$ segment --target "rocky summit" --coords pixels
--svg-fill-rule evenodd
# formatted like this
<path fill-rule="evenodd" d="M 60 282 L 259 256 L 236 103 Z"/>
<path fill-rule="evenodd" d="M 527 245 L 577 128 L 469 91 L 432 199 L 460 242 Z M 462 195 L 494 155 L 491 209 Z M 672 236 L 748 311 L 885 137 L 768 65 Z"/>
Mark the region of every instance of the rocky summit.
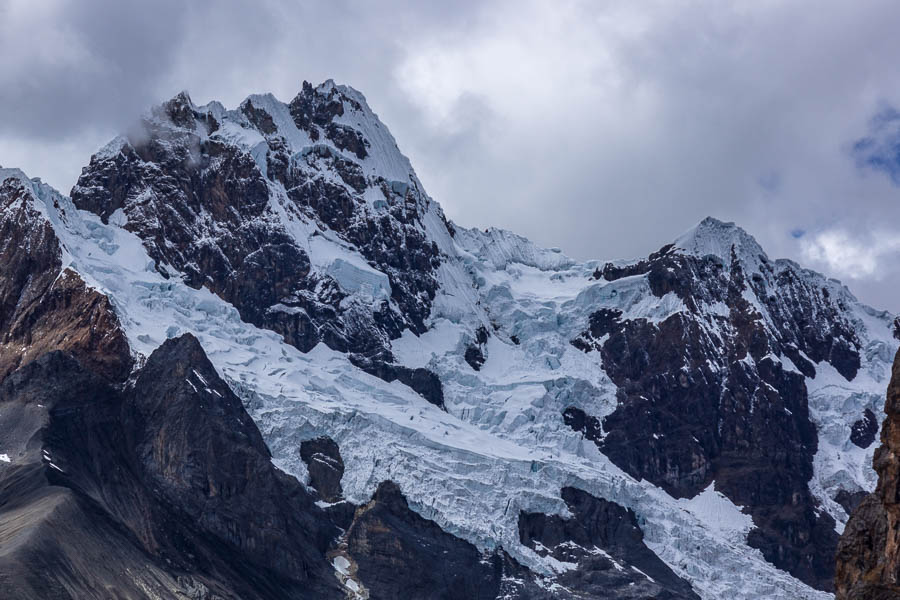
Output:
<path fill-rule="evenodd" d="M 430 598 L 799 599 L 834 598 L 847 598 L 896 598 L 892 529 L 897 373 L 884 405 L 900 328 L 895 315 L 866 306 L 839 282 L 767 253 L 738 225 L 708 218 L 640 260 L 580 262 L 503 229 L 467 229 L 448 221 L 361 92 L 331 82 L 307 84 L 287 103 L 267 94 L 250 96 L 236 108 L 195 104 L 186 92 L 148 111 L 134 132 L 116 138 L 92 156 L 68 196 L 15 169 L 0 169 L 0 591 L 16 599 L 141 599 Z M 887 414 L 879 450 L 875 435 Z"/>

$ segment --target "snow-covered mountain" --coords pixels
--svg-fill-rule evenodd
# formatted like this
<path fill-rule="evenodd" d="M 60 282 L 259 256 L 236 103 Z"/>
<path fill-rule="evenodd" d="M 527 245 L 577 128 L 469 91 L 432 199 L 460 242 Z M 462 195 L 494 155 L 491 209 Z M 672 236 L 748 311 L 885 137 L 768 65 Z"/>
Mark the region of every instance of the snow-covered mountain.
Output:
<path fill-rule="evenodd" d="M 252 95 L 233 111 L 215 102 L 197 107 L 184 92 L 144 116 L 142 134 L 117 138 L 93 156 L 68 198 L 14 169 L 0 170 L 0 341 L 0 476 L 16 509 L 42 518 L 33 500 L 61 487 L 83 494 L 105 515 L 104 527 L 134 531 L 136 541 L 117 537 L 125 566 L 152 559 L 154 577 L 116 576 L 116 585 L 152 597 L 230 597 L 600 598 L 828 598 L 833 585 L 835 544 L 851 510 L 877 482 L 871 463 L 899 328 L 894 315 L 862 305 L 843 285 L 786 260 L 770 260 L 752 237 L 736 225 L 709 218 L 643 260 L 578 262 L 507 231 L 465 229 L 447 221 L 360 92 L 329 82 L 304 89 L 287 105 L 270 95 Z M 118 452 L 136 483 L 103 490 L 108 473 L 74 468 L 85 449 L 58 429 L 68 411 L 37 412 L 26 379 L 67 372 L 51 350 L 64 349 L 107 387 L 127 416 Z M 0 559 L 0 581 L 26 577 L 39 544 L 21 541 L 15 556 Z M 186 471 L 173 466 L 228 438 L 231 419 L 240 433 L 224 457 Z M 201 520 L 195 538 L 222 539 L 227 551 L 179 539 L 166 512 Z M 209 419 L 194 412 L 192 401 L 225 418 L 197 441 L 188 429 L 171 443 L 166 431 Z M 106 576 L 76 563 L 60 588 L 84 595 Z M 267 539 L 246 532 L 245 513 L 265 501 Z M 48 487 L 21 487 L 25 469 L 48 474 Z M 0 498 L 0 539 L 7 535 L 10 510 Z M 293 546 L 291 532 L 313 521 L 319 525 Z M 249 591 L 270 572 L 286 582 Z M 21 597 L 42 597 L 40 584 L 21 585 Z M 164 508 L 132 512 L 119 509 L 131 501 Z M 284 548 L 289 561 L 272 566 L 271 548 Z M 233 482 L 261 479 L 266 495 Z M 66 406 L 64 377 L 57 398 L 40 404 Z M 22 409 L 45 427 L 23 424 Z"/>

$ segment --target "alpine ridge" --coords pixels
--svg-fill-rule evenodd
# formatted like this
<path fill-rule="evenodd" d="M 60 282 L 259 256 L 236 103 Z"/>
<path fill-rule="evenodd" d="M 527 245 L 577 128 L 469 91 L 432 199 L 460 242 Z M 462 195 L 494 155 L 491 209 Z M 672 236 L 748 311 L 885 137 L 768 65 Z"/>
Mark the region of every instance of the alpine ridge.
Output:
<path fill-rule="evenodd" d="M 507 231 L 468 229 L 449 222 L 387 130 L 358 91 L 329 81 L 314 87 L 308 83 L 286 104 L 269 94 L 252 95 L 231 111 L 215 101 L 199 106 L 184 92 L 143 115 L 140 132 L 117 137 L 90 158 L 68 197 L 15 169 L 0 169 L 0 585 L 24 598 L 147 598 L 506 598 L 807 599 L 833 598 L 837 541 L 855 507 L 877 484 L 872 458 L 898 333 L 896 316 L 861 304 L 844 285 L 787 260 L 769 258 L 750 233 L 710 217 L 644 259 L 580 262 Z M 118 561 L 95 569 L 96 557 L 113 548 Z"/>

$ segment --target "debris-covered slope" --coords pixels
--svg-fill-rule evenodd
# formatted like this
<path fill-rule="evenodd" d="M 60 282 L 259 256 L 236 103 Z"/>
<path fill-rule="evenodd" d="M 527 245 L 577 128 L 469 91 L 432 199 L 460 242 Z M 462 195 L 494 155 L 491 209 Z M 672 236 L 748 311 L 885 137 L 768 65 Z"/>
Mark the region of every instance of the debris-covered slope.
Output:
<path fill-rule="evenodd" d="M 615 598 L 636 591 L 657 598 L 829 598 L 837 537 L 855 503 L 874 486 L 872 428 L 884 415 L 881 394 L 896 345 L 893 316 L 860 304 L 845 287 L 788 261 L 772 260 L 739 226 L 709 219 L 644 260 L 581 263 L 504 230 L 466 230 L 447 221 L 360 93 L 327 81 L 284 104 L 270 95 L 251 96 L 234 111 L 213 103 L 198 107 L 184 93 L 145 115 L 143 134 L 118 138 L 91 158 L 69 199 L 54 193 L 36 194 L 60 245 L 59 263 L 110 304 L 138 365 L 169 339 L 192 333 L 222 379 L 240 397 L 279 469 L 297 478 L 341 531 L 324 551 L 347 595 L 372 598 L 401 593 L 429 597 L 430 588 L 456 589 L 456 597 L 593 597 L 603 588 Z M 453 569 L 473 570 L 476 588 L 455 586 Z M 430 560 L 436 547 L 450 554 L 446 562 Z"/>

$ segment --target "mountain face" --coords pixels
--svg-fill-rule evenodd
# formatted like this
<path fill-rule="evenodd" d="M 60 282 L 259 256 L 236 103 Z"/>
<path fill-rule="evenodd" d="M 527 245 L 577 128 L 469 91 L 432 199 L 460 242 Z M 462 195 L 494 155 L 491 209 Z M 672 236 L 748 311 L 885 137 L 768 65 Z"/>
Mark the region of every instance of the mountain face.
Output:
<path fill-rule="evenodd" d="M 52 225 L 39 210 L 41 206 L 35 200 L 31 183 L 18 173 L 13 177 L 2 177 L 11 172 L 0 170 L 0 250 L 0 330 L 4 333 L 0 350 L 0 380 L 33 358 L 52 350 L 65 350 L 79 357 L 94 371 L 108 378 L 121 380 L 127 377 L 133 367 L 127 340 L 119 327 L 117 318 L 106 296 L 87 286 L 78 274 L 70 269 L 63 269 L 61 249 Z"/>
<path fill-rule="evenodd" d="M 620 309 L 601 308 L 590 315 L 587 329 L 572 343 L 586 352 L 599 352 L 605 369 L 618 388 L 616 409 L 605 418 L 600 429 L 588 426 L 590 417 L 576 410 L 568 411 L 568 422 L 598 444 L 601 451 L 626 472 L 653 482 L 675 497 L 693 497 L 715 479 L 717 489 L 752 515 L 756 527 L 749 533 L 748 544 L 761 550 L 766 559 L 816 587 L 829 589 L 837 534 L 834 516 L 820 510 L 810 488 L 818 445 L 817 429 L 810 417 L 806 377 L 816 378 L 816 363 L 833 370 L 850 383 L 860 371 L 862 344 L 848 310 L 852 299 L 841 287 L 801 273 L 793 263 L 770 261 L 752 237 L 708 219 L 689 234 L 644 261 L 622 267 L 608 264 L 594 276 L 612 282 L 628 277 L 645 276 L 653 296 L 683 303 L 687 310 L 675 312 L 653 324 L 642 318 L 628 319 Z"/>
<path fill-rule="evenodd" d="M 897 349 L 895 317 L 860 304 L 844 286 L 789 261 L 770 259 L 749 234 L 733 224 L 708 219 L 643 260 L 578 262 L 507 231 L 466 229 L 447 221 L 360 92 L 328 81 L 283 103 L 269 95 L 253 95 L 232 111 L 215 102 L 197 107 L 185 92 L 144 115 L 140 133 L 118 137 L 92 157 L 68 198 L 12 169 L 0 169 L 0 579 L 22 598 L 411 598 L 719 598 L 829 598 L 834 588 L 834 556 L 849 516 L 878 480 L 871 466 L 892 358 Z"/>

